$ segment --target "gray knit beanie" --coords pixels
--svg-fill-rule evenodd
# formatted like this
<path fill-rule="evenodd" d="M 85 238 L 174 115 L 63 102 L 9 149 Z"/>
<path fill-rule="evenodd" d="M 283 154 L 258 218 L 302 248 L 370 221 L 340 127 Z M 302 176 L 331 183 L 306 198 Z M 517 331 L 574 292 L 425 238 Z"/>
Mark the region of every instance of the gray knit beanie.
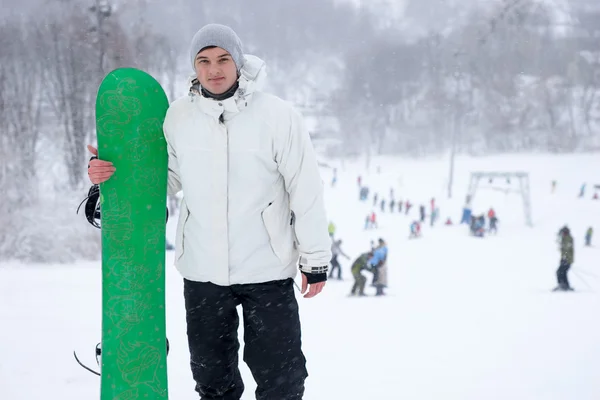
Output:
<path fill-rule="evenodd" d="M 195 59 L 198 53 L 203 49 L 207 47 L 214 46 L 219 47 L 225 50 L 231 55 L 233 60 L 236 65 L 238 71 L 243 67 L 243 59 L 244 61 L 241 41 L 235 32 L 229 27 L 218 24 L 208 24 L 201 28 L 193 37 L 190 48 L 190 55 L 193 69 L 195 69 Z"/>

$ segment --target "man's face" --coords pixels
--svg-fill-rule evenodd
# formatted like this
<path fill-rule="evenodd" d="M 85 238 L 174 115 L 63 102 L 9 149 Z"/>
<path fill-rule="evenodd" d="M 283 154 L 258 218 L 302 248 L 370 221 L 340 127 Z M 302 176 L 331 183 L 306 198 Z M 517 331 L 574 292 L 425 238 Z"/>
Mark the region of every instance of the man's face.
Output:
<path fill-rule="evenodd" d="M 238 78 L 236 66 L 230 54 L 224 49 L 217 47 L 205 49 L 198 53 L 195 59 L 195 68 L 197 77 L 202 87 L 210 92 L 214 94 L 222 94 L 232 87 Z"/>

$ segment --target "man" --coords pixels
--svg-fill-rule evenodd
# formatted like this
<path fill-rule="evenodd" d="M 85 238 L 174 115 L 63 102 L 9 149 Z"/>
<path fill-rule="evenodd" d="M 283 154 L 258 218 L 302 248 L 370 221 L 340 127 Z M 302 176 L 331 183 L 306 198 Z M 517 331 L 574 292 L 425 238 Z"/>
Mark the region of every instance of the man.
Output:
<path fill-rule="evenodd" d="M 354 283 L 350 292 L 350 296 L 365 296 L 364 291 L 367 279 L 361 272 L 363 270 L 370 270 L 368 262 L 373 255 L 373 251 L 361 254 L 353 263 L 351 267 L 351 271 L 354 279 Z"/>
<path fill-rule="evenodd" d="M 436 222 L 439 214 L 439 208 L 435 207 L 437 208 L 432 209 L 432 211 L 430 217 L 430 226 L 433 227 Z"/>
<path fill-rule="evenodd" d="M 570 286 L 567 275 L 569 269 L 574 261 L 574 243 L 569 228 L 565 226 L 559 232 L 559 240 L 561 258 L 559 267 L 556 273 L 557 277 L 558 285 L 553 291 L 570 291 L 574 290 Z"/>
<path fill-rule="evenodd" d="M 498 219 L 495 213 L 490 217 L 489 222 L 490 226 L 489 228 L 489 232 L 492 233 L 497 234 L 497 227 Z"/>
<path fill-rule="evenodd" d="M 585 236 L 585 246 L 590 247 L 593 234 L 593 228 L 590 226 L 587 230 Z"/>
<path fill-rule="evenodd" d="M 405 215 L 408 215 L 410 211 L 410 210 L 413 205 L 409 200 L 406 200 L 405 205 Z"/>
<path fill-rule="evenodd" d="M 293 285 L 298 265 L 302 275 L 302 292 L 307 299 L 318 295 L 324 287 L 331 254 L 323 196 L 323 187 L 314 150 L 300 115 L 281 99 L 260 90 L 265 73 L 264 62 L 256 57 L 243 54 L 241 41 L 232 28 L 211 23 L 199 30 L 191 40 L 190 61 L 195 71 L 188 96 L 176 100 L 168 110 L 164 124 L 169 156 L 169 193 L 183 192 L 176 239 L 176 266 L 183 277 L 188 339 L 192 373 L 201 399 L 240 400 L 244 387 L 238 367 L 238 314 L 235 306 L 242 304 L 245 342 L 244 358 L 257 382 L 256 400 L 293 400 L 302 399 L 307 372 L 302 351 L 299 315 Z M 103 182 L 114 173 L 114 167 L 107 161 L 91 160 L 89 174 L 93 183 Z"/>
<path fill-rule="evenodd" d="M 341 248 L 342 243 L 341 239 L 336 240 L 332 238 L 331 252 L 332 250 L 331 267 L 329 274 L 329 278 L 333 278 L 334 274 L 337 268 L 337 279 L 342 281 L 341 270 L 341 266 L 338 260 L 338 258 L 340 255 L 344 257 L 349 260 L 351 258 L 345 254 Z"/>

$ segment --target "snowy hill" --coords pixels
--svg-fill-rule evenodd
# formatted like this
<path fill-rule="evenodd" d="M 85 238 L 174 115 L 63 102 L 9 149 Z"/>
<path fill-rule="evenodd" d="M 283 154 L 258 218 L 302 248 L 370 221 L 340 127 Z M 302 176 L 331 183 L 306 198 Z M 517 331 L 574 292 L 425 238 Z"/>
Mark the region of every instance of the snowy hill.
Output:
<path fill-rule="evenodd" d="M 329 281 L 323 294 L 312 300 L 299 299 L 309 374 L 305 399 L 516 400 L 595 400 L 600 398 L 599 372 L 600 368 L 600 320 L 597 316 L 600 305 L 600 236 L 594 239 L 595 247 L 583 248 L 583 232 L 589 225 L 600 231 L 600 200 L 592 200 L 593 186 L 600 183 L 600 158 L 599 154 L 562 156 L 528 155 L 457 159 L 453 200 L 446 199 L 447 159 L 415 160 L 377 159 L 368 173 L 363 163 L 329 162 L 337 169 L 338 183 L 331 189 L 332 169 L 323 169 L 329 217 L 338 226 L 336 235 L 343 240 L 343 248 L 353 259 L 369 248 L 369 242 L 383 236 L 389 243 L 389 286 L 387 297 L 348 298 L 351 285 L 350 262 L 343 259 L 343 281 Z M 93 349 L 100 336 L 100 271 L 98 262 L 64 266 L 0 265 L 0 398 L 8 400 L 54 399 L 67 400 L 98 398 L 99 379 L 79 367 L 72 358 L 74 348 L 87 363 L 94 364 Z M 458 223 L 471 171 L 518 171 L 530 173 L 533 228 L 525 227 L 521 197 L 505 189 L 516 189 L 517 182 L 483 182 L 473 201 L 474 212 L 481 213 L 494 206 L 500 220 L 498 235 L 481 239 L 470 237 L 465 226 L 442 226 L 447 217 Z M 189 370 L 181 278 L 172 266 L 167 273 L 167 330 L 171 346 L 169 358 L 170 399 L 197 400 Z M 551 293 L 558 264 L 556 233 L 567 222 L 575 239 L 575 263 L 569 277 L 576 293 Z M 357 175 L 374 191 L 387 198 L 392 187 L 396 198 L 409 199 L 415 205 L 408 216 L 373 208 L 371 199 L 365 203 L 358 201 Z M 435 197 L 441 213 L 439 225 L 423 227 L 423 238 L 408 240 L 408 224 L 417 217 L 419 203 L 429 208 L 430 197 Z M 374 209 L 378 212 L 379 230 L 364 230 L 364 217 Z M 241 371 L 247 384 L 244 399 L 253 399 L 254 382 L 244 364 Z M 582 183 L 588 183 L 585 199 L 577 198 Z M 168 228 L 171 242 L 176 228 L 170 223 Z M 556 192 L 551 194 L 551 180 L 557 180 Z"/>

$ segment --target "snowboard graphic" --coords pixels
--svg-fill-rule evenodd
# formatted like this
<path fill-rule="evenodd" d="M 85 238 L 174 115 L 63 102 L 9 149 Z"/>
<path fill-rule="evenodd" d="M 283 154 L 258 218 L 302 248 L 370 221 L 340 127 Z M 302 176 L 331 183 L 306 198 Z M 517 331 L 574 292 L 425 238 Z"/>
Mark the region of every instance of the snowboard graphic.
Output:
<path fill-rule="evenodd" d="M 125 68 L 115 70 L 107 75 L 100 85 L 96 102 L 96 122 L 99 159 L 113 162 L 116 171 L 110 179 L 100 185 L 102 252 L 102 317 L 101 400 L 146 400 L 167 399 L 166 334 L 165 309 L 165 245 L 167 181 L 167 150 L 162 128 L 169 101 L 159 83 L 144 71 Z"/>

